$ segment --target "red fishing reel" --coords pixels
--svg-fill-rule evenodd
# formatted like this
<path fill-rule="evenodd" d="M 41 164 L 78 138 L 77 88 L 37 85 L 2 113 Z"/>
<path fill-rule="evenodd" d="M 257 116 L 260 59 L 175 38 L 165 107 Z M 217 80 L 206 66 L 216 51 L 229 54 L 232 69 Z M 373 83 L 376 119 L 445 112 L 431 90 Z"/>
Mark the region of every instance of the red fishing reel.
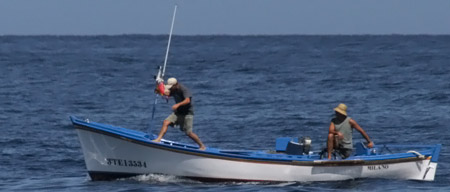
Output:
<path fill-rule="evenodd" d="M 159 81 L 157 88 L 160 94 L 163 95 L 164 95 L 165 88 L 164 83 L 162 80 L 160 83 Z"/>

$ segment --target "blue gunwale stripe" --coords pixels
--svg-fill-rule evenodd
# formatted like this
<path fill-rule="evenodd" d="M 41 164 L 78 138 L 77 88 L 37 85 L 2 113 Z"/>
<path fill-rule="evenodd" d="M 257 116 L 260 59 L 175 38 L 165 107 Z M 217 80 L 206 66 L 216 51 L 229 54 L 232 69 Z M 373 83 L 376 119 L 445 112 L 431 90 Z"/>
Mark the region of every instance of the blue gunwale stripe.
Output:
<path fill-rule="evenodd" d="M 439 155 L 442 145 L 440 144 L 436 144 L 436 148 L 434 149 L 432 157 L 431 162 L 433 162 L 437 163 L 438 161 Z"/>
<path fill-rule="evenodd" d="M 245 155 L 239 154 L 222 153 L 218 150 L 213 148 L 211 150 L 201 151 L 191 145 L 185 145 L 178 143 L 174 143 L 176 146 L 166 144 L 150 142 L 148 138 L 144 137 L 146 134 L 142 132 L 98 123 L 88 123 L 71 116 L 71 119 L 76 128 L 94 132 L 110 136 L 138 144 L 160 149 L 165 150 L 192 155 L 218 159 L 268 164 L 283 164 L 305 166 L 333 166 L 356 165 L 370 165 L 375 164 L 398 163 L 423 160 L 433 154 L 431 150 L 421 151 L 426 157 L 424 158 L 419 158 L 415 155 L 410 153 L 403 153 L 388 155 L 366 156 L 358 156 L 344 160 L 321 160 L 317 159 L 295 158 L 291 155 L 267 154 L 265 158 L 257 151 Z M 186 146 L 190 148 L 179 147 L 180 146 Z"/>

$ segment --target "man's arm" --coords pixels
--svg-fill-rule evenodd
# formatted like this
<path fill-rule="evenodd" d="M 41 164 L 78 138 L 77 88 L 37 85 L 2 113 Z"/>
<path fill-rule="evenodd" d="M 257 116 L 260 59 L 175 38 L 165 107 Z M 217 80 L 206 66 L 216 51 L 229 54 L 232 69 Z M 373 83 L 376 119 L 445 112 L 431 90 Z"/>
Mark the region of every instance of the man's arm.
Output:
<path fill-rule="evenodd" d="M 174 111 L 181 106 L 189 104 L 191 100 L 190 101 L 190 97 L 185 98 L 182 102 L 177 103 L 172 106 L 172 110 Z"/>
<path fill-rule="evenodd" d="M 190 97 L 186 98 L 181 102 L 176 104 L 180 105 L 178 106 L 183 106 L 189 104 L 190 102 Z"/>
<path fill-rule="evenodd" d="M 334 122 L 330 123 L 329 132 L 329 134 L 338 135 L 339 140 L 340 139 L 344 139 L 342 138 L 344 137 L 342 133 L 338 131 L 336 131 L 334 123 L 332 123 Z"/>
<path fill-rule="evenodd" d="M 329 134 L 337 134 L 337 130 L 336 132 L 335 129 L 334 123 L 330 123 L 329 130 Z"/>
<path fill-rule="evenodd" d="M 366 140 L 368 143 L 367 147 L 372 148 L 374 144 L 370 139 L 366 132 L 357 124 L 357 122 L 352 119 L 349 122 L 353 128 L 354 128 L 359 131 Z"/>

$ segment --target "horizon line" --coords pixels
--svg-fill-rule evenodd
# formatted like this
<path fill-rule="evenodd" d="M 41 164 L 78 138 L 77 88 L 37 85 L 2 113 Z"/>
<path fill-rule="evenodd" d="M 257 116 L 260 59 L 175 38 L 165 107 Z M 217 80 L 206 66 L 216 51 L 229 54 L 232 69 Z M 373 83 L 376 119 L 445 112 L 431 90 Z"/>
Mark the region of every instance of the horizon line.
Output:
<path fill-rule="evenodd" d="M 328 33 L 330 34 L 324 33 L 318 34 L 171 34 L 174 36 L 179 36 L 183 37 L 184 36 L 188 37 L 203 36 L 450 36 L 450 34 L 442 33 L 409 33 L 405 34 L 397 33 L 375 34 L 366 34 L 360 33 L 350 34 Z M 122 34 L 0 34 L 0 37 L 34 37 L 32 36 L 38 37 L 51 36 L 74 37 L 85 37 L 106 36 L 112 36 L 110 37 L 117 36 L 167 36 L 170 34 L 157 34 L 135 33 L 124 33 Z"/>

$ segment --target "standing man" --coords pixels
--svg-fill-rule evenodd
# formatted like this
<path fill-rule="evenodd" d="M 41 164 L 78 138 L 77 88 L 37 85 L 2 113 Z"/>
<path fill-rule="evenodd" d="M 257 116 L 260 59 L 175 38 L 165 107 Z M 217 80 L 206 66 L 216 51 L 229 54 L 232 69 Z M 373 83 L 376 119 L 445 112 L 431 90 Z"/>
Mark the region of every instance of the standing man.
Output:
<path fill-rule="evenodd" d="M 188 136 L 195 142 L 199 145 L 199 150 L 205 150 L 206 148 L 197 135 L 192 131 L 193 127 L 193 118 L 194 116 L 192 100 L 192 95 L 190 91 L 186 87 L 179 83 L 177 81 L 175 78 L 169 78 L 165 87 L 164 95 L 169 96 L 173 96 L 176 103 L 172 107 L 173 113 L 171 114 L 164 120 L 163 125 L 157 138 L 152 141 L 156 142 L 160 142 L 163 137 L 167 131 L 169 125 L 171 126 L 178 125 L 180 126 L 180 130 L 184 132 Z"/>
<path fill-rule="evenodd" d="M 366 133 L 356 122 L 356 121 L 347 116 L 346 109 L 347 111 L 347 107 L 345 104 L 341 103 L 334 109 L 336 117 L 332 119 L 329 129 L 328 139 L 327 144 L 328 155 L 328 159 L 332 159 L 331 158 L 332 149 L 337 148 L 338 152 L 342 155 L 344 159 L 349 157 L 352 153 L 353 149 L 352 138 L 353 128 L 360 132 L 365 139 L 367 140 L 369 148 L 372 148 L 374 144 Z"/>

